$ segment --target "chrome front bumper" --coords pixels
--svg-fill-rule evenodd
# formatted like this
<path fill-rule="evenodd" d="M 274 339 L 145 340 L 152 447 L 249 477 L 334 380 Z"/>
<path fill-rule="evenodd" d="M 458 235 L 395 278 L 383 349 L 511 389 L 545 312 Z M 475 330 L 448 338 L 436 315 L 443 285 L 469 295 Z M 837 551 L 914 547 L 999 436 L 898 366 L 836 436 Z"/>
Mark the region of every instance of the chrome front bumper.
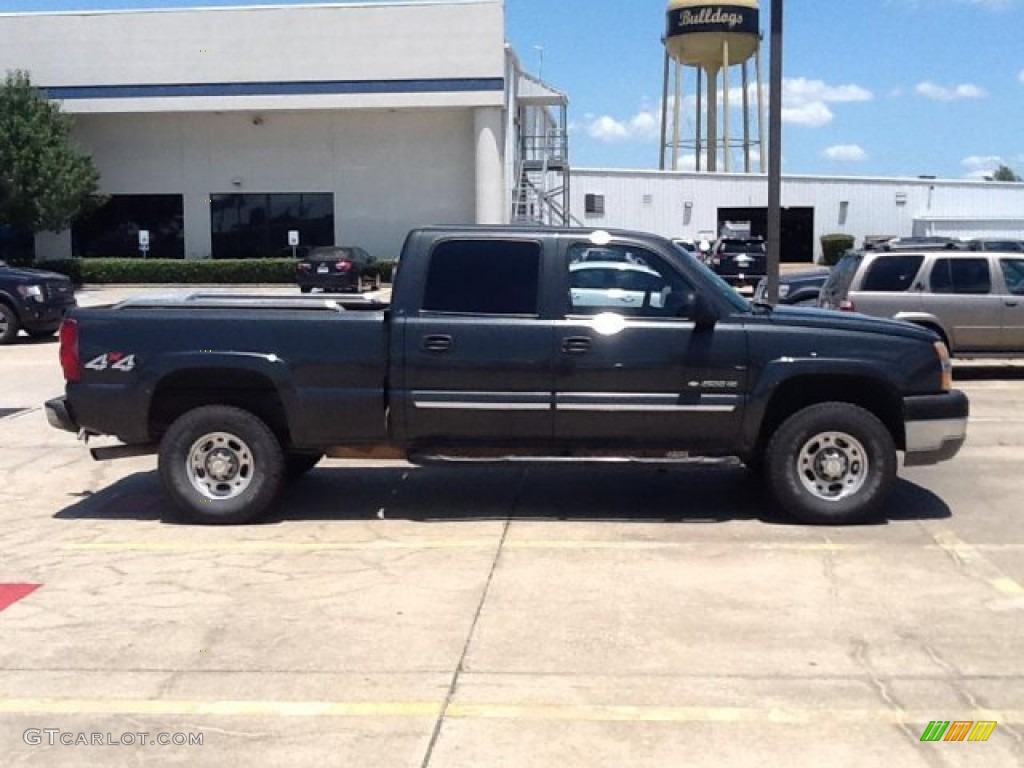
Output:
<path fill-rule="evenodd" d="M 904 398 L 905 434 L 905 466 L 920 466 L 936 464 L 954 458 L 966 441 L 969 412 L 969 403 L 965 393 L 955 390 L 945 394 Z"/>

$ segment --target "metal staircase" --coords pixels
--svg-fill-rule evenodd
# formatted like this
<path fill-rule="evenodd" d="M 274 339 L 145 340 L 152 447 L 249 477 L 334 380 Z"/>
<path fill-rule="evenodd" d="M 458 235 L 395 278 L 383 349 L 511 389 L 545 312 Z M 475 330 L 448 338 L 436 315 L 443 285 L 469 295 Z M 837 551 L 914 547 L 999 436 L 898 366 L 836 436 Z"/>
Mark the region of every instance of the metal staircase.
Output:
<path fill-rule="evenodd" d="M 569 209 L 570 171 L 568 155 L 567 114 L 567 97 L 527 74 L 521 72 L 515 124 L 517 135 L 516 149 L 517 153 L 515 173 L 516 183 L 512 196 L 511 222 L 516 223 L 553 226 L 568 226 L 572 219 Z"/>

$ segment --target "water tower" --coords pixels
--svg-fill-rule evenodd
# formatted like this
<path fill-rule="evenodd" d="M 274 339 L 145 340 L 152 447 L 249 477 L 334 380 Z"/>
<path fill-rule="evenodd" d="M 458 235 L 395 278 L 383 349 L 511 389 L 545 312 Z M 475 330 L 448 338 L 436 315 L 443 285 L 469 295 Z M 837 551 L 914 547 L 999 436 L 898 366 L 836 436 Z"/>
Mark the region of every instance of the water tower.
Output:
<path fill-rule="evenodd" d="M 731 172 L 733 150 L 743 149 L 744 172 L 751 173 L 751 150 L 756 145 L 761 151 L 764 121 L 764 96 L 761 73 L 759 0 L 733 0 L 728 4 L 716 4 L 703 0 L 669 0 L 667 13 L 662 111 L 661 169 L 666 169 L 666 150 L 671 149 L 671 168 L 675 170 L 680 149 L 690 149 L 695 153 L 697 170 L 718 171 L 721 156 L 724 172 Z M 696 73 L 696 107 L 693 136 L 684 138 L 682 124 L 685 68 L 693 68 Z M 736 66 L 742 67 L 742 138 L 736 139 L 732 136 L 731 73 Z M 757 134 L 752 137 L 748 63 L 752 57 L 755 63 L 757 114 Z M 667 135 L 669 100 L 670 69 L 674 68 L 675 97 L 673 101 L 671 138 Z M 764 152 L 759 151 L 760 171 L 764 173 Z M 706 81 L 706 108 L 702 106 L 704 95 L 701 80 Z M 719 105 L 719 91 L 723 96 L 721 111 Z M 707 129 L 705 141 L 702 129 L 705 124 Z M 719 133 L 720 117 L 723 130 Z M 670 68 L 670 59 L 676 63 Z"/>

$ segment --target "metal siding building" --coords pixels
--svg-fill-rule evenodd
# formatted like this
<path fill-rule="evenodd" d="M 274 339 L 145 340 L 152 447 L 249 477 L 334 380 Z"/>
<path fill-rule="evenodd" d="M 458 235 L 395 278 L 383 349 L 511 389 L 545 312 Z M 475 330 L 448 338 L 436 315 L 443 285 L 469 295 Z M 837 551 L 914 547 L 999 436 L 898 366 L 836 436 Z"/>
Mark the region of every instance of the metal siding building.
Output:
<path fill-rule="evenodd" d="M 785 231 L 783 260 L 800 261 L 819 256 L 821 235 L 846 232 L 860 241 L 867 235 L 945 235 L 965 238 L 993 234 L 1024 239 L 1024 184 L 958 180 L 805 176 L 788 176 L 783 178 L 782 207 L 802 215 L 794 217 L 788 254 Z M 571 210 L 574 218 L 588 225 L 645 229 L 669 237 L 696 237 L 702 233 L 715 233 L 731 214 L 751 209 L 756 216 L 767 207 L 767 178 L 760 175 L 628 171 L 578 168 L 572 171 Z M 601 196 L 602 213 L 588 212 L 587 196 Z"/>

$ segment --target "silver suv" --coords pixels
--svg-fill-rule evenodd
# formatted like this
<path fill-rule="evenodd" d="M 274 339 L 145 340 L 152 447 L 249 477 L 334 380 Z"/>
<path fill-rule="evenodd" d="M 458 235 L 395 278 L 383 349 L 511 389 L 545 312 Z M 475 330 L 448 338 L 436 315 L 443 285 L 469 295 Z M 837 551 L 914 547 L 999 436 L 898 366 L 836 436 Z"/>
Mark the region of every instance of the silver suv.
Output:
<path fill-rule="evenodd" d="M 851 311 L 908 321 L 932 329 L 943 338 L 952 353 L 960 355 L 1024 354 L 1024 253 L 1015 252 L 907 251 L 903 252 L 848 252 L 836 265 L 822 289 L 819 304 L 825 308 Z"/>

